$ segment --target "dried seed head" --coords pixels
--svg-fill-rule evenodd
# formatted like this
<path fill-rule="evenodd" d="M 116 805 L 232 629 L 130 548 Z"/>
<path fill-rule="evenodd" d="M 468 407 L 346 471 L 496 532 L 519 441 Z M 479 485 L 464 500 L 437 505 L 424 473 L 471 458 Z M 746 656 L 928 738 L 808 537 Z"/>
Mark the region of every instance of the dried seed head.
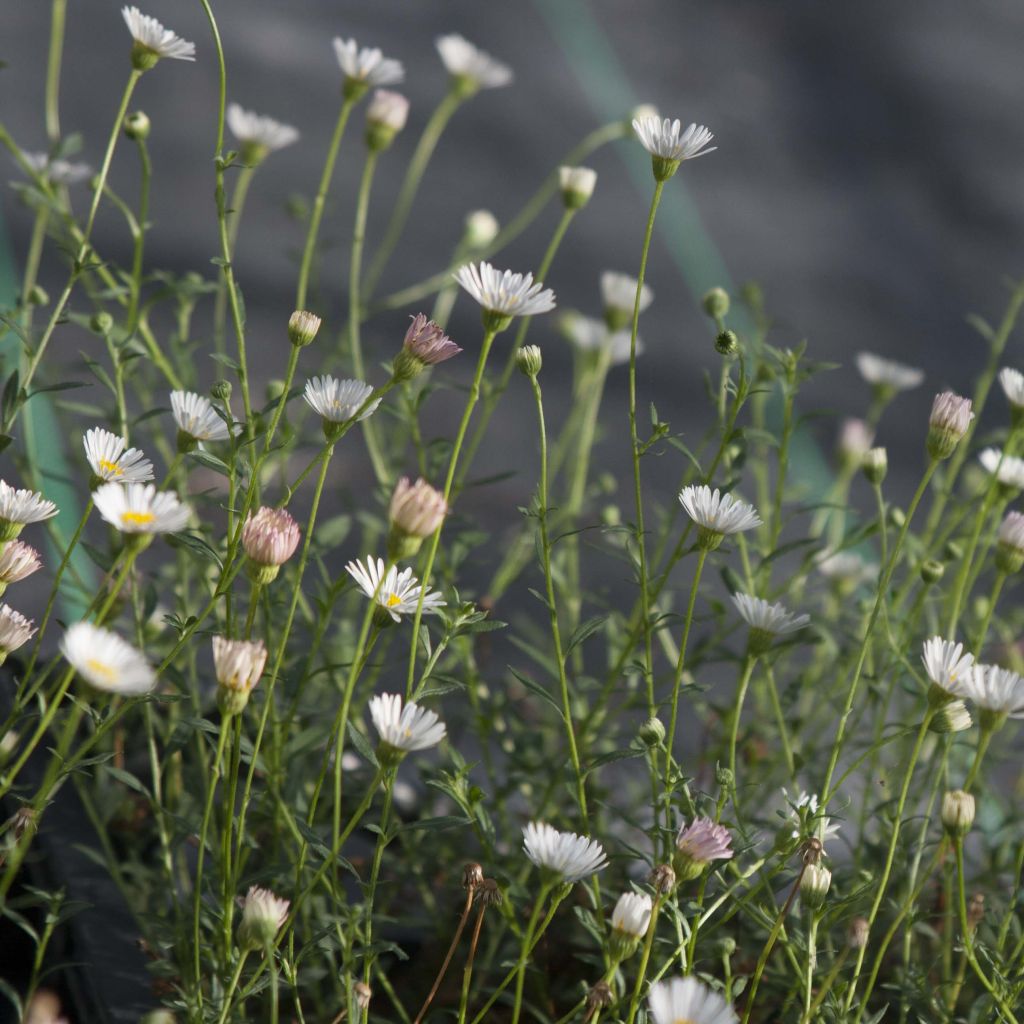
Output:
<path fill-rule="evenodd" d="M 503 892 L 495 879 L 488 878 L 484 878 L 476 890 L 476 898 L 485 906 L 495 906 L 501 903 L 503 899 Z"/>
<path fill-rule="evenodd" d="M 811 837 L 804 842 L 803 851 L 803 858 L 804 864 L 810 866 L 818 864 L 823 854 L 823 844 L 817 837 Z"/>
<path fill-rule="evenodd" d="M 357 1005 L 361 1010 L 367 1009 L 372 997 L 372 989 L 365 983 L 360 981 L 355 984 L 353 991 Z"/>
<path fill-rule="evenodd" d="M 981 892 L 976 892 L 971 897 L 968 904 L 967 913 L 967 919 L 968 927 L 973 930 L 977 928 L 984 916 L 985 906 L 985 895 Z"/>
<path fill-rule="evenodd" d="M 483 868 L 479 863 L 471 862 L 465 865 L 463 870 L 462 883 L 463 888 L 467 890 L 475 890 L 483 883 L 484 879 Z"/>
<path fill-rule="evenodd" d="M 648 882 L 656 892 L 663 895 L 672 892 L 676 885 L 676 875 L 674 870 L 670 864 L 665 863 L 655 866 L 649 875 Z"/>
<path fill-rule="evenodd" d="M 612 1004 L 614 998 L 613 993 L 609 984 L 602 980 L 591 987 L 587 994 L 586 1003 L 588 1014 L 592 1014 L 596 1011 Z"/>

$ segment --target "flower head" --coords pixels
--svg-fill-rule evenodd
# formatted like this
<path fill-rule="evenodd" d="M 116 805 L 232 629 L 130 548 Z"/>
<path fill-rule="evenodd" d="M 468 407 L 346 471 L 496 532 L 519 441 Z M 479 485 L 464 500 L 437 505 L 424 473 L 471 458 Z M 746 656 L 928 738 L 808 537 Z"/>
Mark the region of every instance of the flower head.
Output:
<path fill-rule="evenodd" d="M 619 330 L 631 324 L 639 281 L 626 274 L 605 270 L 600 276 L 600 289 L 605 320 L 610 330 Z M 645 283 L 640 289 L 639 312 L 646 310 L 654 300 L 653 290 Z"/>
<path fill-rule="evenodd" d="M 926 640 L 923 646 L 922 659 L 926 672 L 937 691 L 933 689 L 932 696 L 934 700 L 942 700 L 965 695 L 964 684 L 974 664 L 974 655 L 964 652 L 964 644 L 943 640 L 939 635 Z"/>
<path fill-rule="evenodd" d="M 391 144 L 395 137 L 406 125 L 409 108 L 409 100 L 403 95 L 394 91 L 383 89 L 376 89 L 367 107 L 366 116 L 367 127 L 366 136 L 367 145 L 373 150 L 384 150 Z"/>
<path fill-rule="evenodd" d="M 680 492 L 679 500 L 690 517 L 698 526 L 699 543 L 706 549 L 711 550 L 719 546 L 724 536 L 753 529 L 762 523 L 755 509 L 750 505 L 705 485 L 689 485 Z"/>
<path fill-rule="evenodd" d="M 736 1024 L 739 1018 L 723 997 L 692 976 L 687 976 L 654 983 L 651 987 L 649 997 L 650 1014 L 655 1024 Z"/>
<path fill-rule="evenodd" d="M 207 398 L 194 392 L 177 390 L 170 393 L 172 414 L 179 431 L 179 447 L 194 447 L 195 442 L 227 440 L 230 436 L 229 426 Z"/>
<path fill-rule="evenodd" d="M 997 568 L 1000 572 L 1009 574 L 1020 571 L 1024 564 L 1024 513 L 1014 511 L 1008 513 L 1000 525 L 997 537 L 997 545 L 995 557 Z"/>
<path fill-rule="evenodd" d="M 692 159 L 713 152 L 717 147 L 707 147 L 714 137 L 706 127 L 692 123 L 684 130 L 679 120 L 664 119 L 654 116 L 634 120 L 632 126 L 639 141 L 652 156 L 655 176 L 659 180 L 665 180 L 674 174 L 682 161 Z"/>
<path fill-rule="evenodd" d="M 227 110 L 227 122 L 231 131 L 242 146 L 242 157 L 244 162 L 251 165 L 258 163 L 270 153 L 284 148 L 295 143 L 299 138 L 299 131 L 295 128 L 269 117 L 246 111 L 238 103 L 231 103 Z"/>
<path fill-rule="evenodd" d="M 605 852 L 600 843 L 585 836 L 560 831 L 545 822 L 532 822 L 523 828 L 524 851 L 529 859 L 537 866 L 558 875 L 566 883 L 574 883 L 604 868 L 607 863 Z"/>
<path fill-rule="evenodd" d="M 923 370 L 911 367 L 898 362 L 889 360 L 868 352 L 859 352 L 856 357 L 857 367 L 863 379 L 887 395 L 893 394 L 918 387 L 924 380 L 925 375 Z"/>
<path fill-rule="evenodd" d="M 322 322 L 321 318 L 312 312 L 305 310 L 296 310 L 289 316 L 288 329 L 289 340 L 297 347 L 303 347 L 312 343 L 315 339 L 320 329 Z"/>
<path fill-rule="evenodd" d="M 555 308 L 555 295 L 551 289 L 544 289 L 542 282 L 534 282 L 532 274 L 514 273 L 508 270 L 499 271 L 485 260 L 475 264 L 471 263 L 463 266 L 454 275 L 456 280 L 484 309 L 485 323 L 490 326 L 492 321 L 500 330 L 507 326 L 513 316 L 530 316 L 549 311 Z"/>
<path fill-rule="evenodd" d="M 415 613 L 423 589 L 409 567 L 401 571 L 394 564 L 385 570 L 385 560 L 368 556 L 365 565 L 359 560 L 347 563 L 346 569 L 368 598 L 374 601 L 395 622 L 401 622 L 401 616 Z M 423 598 L 423 614 L 435 614 L 446 604 L 439 592 L 428 591 Z"/>
<path fill-rule="evenodd" d="M 612 928 L 634 939 L 642 938 L 646 933 L 650 922 L 652 911 L 652 900 L 648 895 L 629 892 L 620 896 L 614 908 L 611 920 Z"/>
<path fill-rule="evenodd" d="M 597 172 L 590 168 L 582 166 L 560 166 L 558 170 L 559 178 L 559 186 L 563 202 L 567 209 L 578 209 L 586 205 L 589 201 L 596 185 Z"/>
<path fill-rule="evenodd" d="M 465 219 L 463 241 L 468 250 L 481 250 L 490 245 L 498 235 L 500 228 L 499 222 L 492 212 L 486 209 L 478 209 L 470 212 Z"/>
<path fill-rule="evenodd" d="M 1024 373 L 1016 369 L 1007 367 L 1000 370 L 999 377 L 1000 384 L 1010 406 L 1014 424 L 1018 423 L 1024 414 Z"/>
<path fill-rule="evenodd" d="M 5 543 L 0 550 L 0 595 L 4 592 L 9 584 L 20 581 L 38 570 L 42 563 L 40 554 L 35 548 L 19 540 L 15 540 Z"/>
<path fill-rule="evenodd" d="M 404 67 L 398 60 L 384 58 L 382 51 L 378 48 L 359 48 L 355 39 L 345 40 L 337 36 L 333 41 L 337 61 L 345 77 L 344 89 L 347 97 L 356 98 L 364 93 L 367 88 L 401 83 L 404 78 Z"/>
<path fill-rule="evenodd" d="M 57 514 L 57 505 L 43 498 L 41 494 L 25 489 L 16 489 L 10 486 L 4 481 L 0 479 L 0 544 L 18 536 L 25 525 L 45 520 Z"/>
<path fill-rule="evenodd" d="M 437 714 L 412 702 L 403 705 L 402 696 L 395 694 L 384 694 L 372 697 L 369 707 L 371 718 L 379 736 L 385 760 L 389 758 L 399 758 L 407 753 L 433 747 L 440 743 L 446 735 L 446 727 Z"/>
<path fill-rule="evenodd" d="M 296 521 L 287 510 L 267 507 L 262 507 L 254 514 L 250 514 L 242 529 L 242 542 L 245 553 L 255 569 L 254 578 L 264 584 L 271 582 L 277 575 L 280 567 L 294 554 L 300 538 L 300 529 Z"/>
<path fill-rule="evenodd" d="M 574 312 L 568 312 L 560 320 L 560 327 L 563 333 L 574 346 L 583 353 L 603 353 L 612 367 L 630 362 L 632 347 L 632 339 L 630 329 L 610 330 L 605 321 L 583 316 Z M 643 340 L 637 335 L 635 349 L 638 357 L 644 350 Z"/>
<path fill-rule="evenodd" d="M 762 653 L 769 648 L 774 637 L 799 630 L 810 622 L 809 615 L 795 615 L 789 612 L 782 603 L 774 603 L 742 593 L 736 593 L 731 596 L 733 602 L 742 617 L 750 627 L 750 637 L 749 641 L 752 652 Z"/>
<path fill-rule="evenodd" d="M 239 714 L 246 706 L 250 694 L 257 684 L 263 672 L 267 657 L 267 650 L 263 641 L 232 640 L 222 636 L 215 636 L 212 641 L 215 672 L 218 685 L 218 704 L 223 714 Z"/>
<path fill-rule="evenodd" d="M 149 534 L 172 533 L 182 530 L 189 521 L 190 508 L 182 503 L 174 492 L 158 492 L 154 484 L 130 484 L 108 483 L 98 487 L 93 496 L 96 507 L 103 519 L 125 534 Z"/>
<path fill-rule="evenodd" d="M 305 401 L 321 416 L 325 433 L 329 436 L 359 413 L 359 420 L 365 419 L 373 413 L 381 402 L 380 398 L 366 404 L 374 390 L 369 384 L 353 379 L 339 380 L 329 375 L 309 379 L 306 383 L 304 394 Z"/>
<path fill-rule="evenodd" d="M 788 807 L 786 821 L 790 831 L 791 838 L 795 840 L 805 840 L 813 837 L 824 843 L 833 838 L 840 831 L 840 825 L 832 822 L 830 818 L 819 813 L 819 800 L 817 795 L 801 791 L 797 797 L 791 798 L 784 787 L 782 793 Z"/>
<path fill-rule="evenodd" d="M 9 654 L 23 645 L 37 632 L 33 622 L 13 609 L 4 602 L 0 607 L 0 665 Z"/>
<path fill-rule="evenodd" d="M 962 837 L 969 832 L 974 820 L 976 808 L 975 799 L 971 794 L 962 790 L 951 790 L 944 794 L 941 811 L 941 820 L 946 831 L 953 837 Z"/>
<path fill-rule="evenodd" d="M 855 418 L 847 418 L 842 423 L 837 444 L 837 449 L 844 464 L 852 467 L 861 465 L 863 459 L 872 446 L 874 439 L 874 430 L 862 420 Z"/>
<path fill-rule="evenodd" d="M 277 897 L 269 890 L 254 886 L 248 890 L 243 902 L 242 918 L 239 927 L 238 937 L 240 946 L 244 949 L 255 950 L 264 949 L 271 945 L 287 918 L 290 905 L 289 901 Z"/>
<path fill-rule="evenodd" d="M 980 453 L 979 460 L 987 471 L 996 477 L 999 483 L 1010 490 L 1018 491 L 1024 489 L 1024 459 L 1010 455 L 997 448 L 989 447 Z"/>
<path fill-rule="evenodd" d="M 501 87 L 511 83 L 513 74 L 510 68 L 475 46 L 459 34 L 447 34 L 436 39 L 435 44 L 442 61 L 453 81 L 454 88 L 467 96 L 480 89 Z"/>
<path fill-rule="evenodd" d="M 156 673 L 143 654 L 116 634 L 108 630 L 83 621 L 71 626 L 64 635 L 60 645 L 62 654 L 80 676 L 94 688 L 123 695 L 136 695 L 150 692 L 156 684 Z"/>
<path fill-rule="evenodd" d="M 971 400 L 957 395 L 952 392 L 943 392 L 935 397 L 930 417 L 927 449 L 932 458 L 939 459 L 948 458 L 966 433 L 974 416 Z"/>
<path fill-rule="evenodd" d="M 48 153 L 22 153 L 24 160 L 35 172 L 51 183 L 68 186 L 80 183 L 92 177 L 93 169 L 89 164 L 81 162 L 75 163 L 59 158 L 51 160 Z"/>
<path fill-rule="evenodd" d="M 93 474 L 95 487 L 104 482 L 115 481 L 123 483 L 145 482 L 152 480 L 154 476 L 152 464 L 139 449 L 127 448 L 126 439 L 101 428 L 92 428 L 86 432 L 83 441 L 86 457 Z"/>
<path fill-rule="evenodd" d="M 819 863 L 807 863 L 801 876 L 799 891 L 802 904 L 807 910 L 815 910 L 820 909 L 824 902 L 830 888 L 832 876 L 831 871 Z"/>
<path fill-rule="evenodd" d="M 443 328 L 431 320 L 422 312 L 410 318 L 412 321 L 404 337 L 402 350 L 394 362 L 394 375 L 400 379 L 409 379 L 415 376 L 427 366 L 434 365 L 447 360 L 459 354 L 462 350 L 446 334 Z"/>
<path fill-rule="evenodd" d="M 854 586 L 877 577 L 878 565 L 867 562 L 853 551 L 833 551 L 829 549 L 821 552 L 815 560 L 815 566 L 824 577 L 845 586 Z"/>
<path fill-rule="evenodd" d="M 720 859 L 731 859 L 734 855 L 731 846 L 731 836 L 728 829 L 709 818 L 697 817 L 689 825 L 681 824 L 676 840 L 676 853 L 673 859 L 673 866 L 679 880 L 688 881 L 698 877 L 712 861 Z"/>
<path fill-rule="evenodd" d="M 195 60 L 195 43 L 186 41 L 167 29 L 157 19 L 142 14 L 136 6 L 125 6 L 122 10 L 122 16 L 134 41 L 132 53 L 132 66 L 141 71 L 147 70 L 155 65 L 160 58 L 164 58 L 191 61 Z"/>
<path fill-rule="evenodd" d="M 439 529 L 448 511 L 448 505 L 442 493 L 420 477 L 414 484 L 404 477 L 397 482 L 389 506 L 390 533 L 389 538 L 389 553 L 392 561 L 410 557 L 419 549 L 422 540 L 432 535 Z"/>
<path fill-rule="evenodd" d="M 974 664 L 963 680 L 961 695 L 970 700 L 982 711 L 993 712 L 998 715 L 1007 715 L 1014 718 L 1024 717 L 1024 679 L 1014 671 L 990 664 Z"/>

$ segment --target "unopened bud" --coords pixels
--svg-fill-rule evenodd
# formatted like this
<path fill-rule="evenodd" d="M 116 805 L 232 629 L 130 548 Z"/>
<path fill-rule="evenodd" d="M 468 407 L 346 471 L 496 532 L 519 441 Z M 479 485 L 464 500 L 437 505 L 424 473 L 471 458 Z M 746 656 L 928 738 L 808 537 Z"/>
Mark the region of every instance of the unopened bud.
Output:
<path fill-rule="evenodd" d="M 43 306 L 49 304 L 49 296 L 46 290 L 41 286 L 37 284 L 30 289 L 27 296 L 27 304 L 33 306 Z"/>
<path fill-rule="evenodd" d="M 144 141 L 148 138 L 151 128 L 151 121 L 143 111 L 135 111 L 126 115 L 123 124 L 124 134 L 130 139 L 137 141 Z"/>
<path fill-rule="evenodd" d="M 957 541 L 948 541 L 944 546 L 942 558 L 947 562 L 958 561 L 963 558 L 964 552 L 963 545 Z"/>
<path fill-rule="evenodd" d="M 734 331 L 726 329 L 722 331 L 716 336 L 715 343 L 716 352 L 724 356 L 731 356 L 739 349 L 739 342 L 738 337 Z"/>
<path fill-rule="evenodd" d="M 932 585 L 940 581 L 944 574 L 944 564 L 940 561 L 936 559 L 928 559 L 920 565 L 920 575 L 922 580 L 927 584 Z"/>
<path fill-rule="evenodd" d="M 366 111 L 366 143 L 371 150 L 378 151 L 388 148 L 397 134 L 405 127 L 409 108 L 409 101 L 402 95 L 391 90 L 377 89 L 371 99 Z"/>
<path fill-rule="evenodd" d="M 971 400 L 959 396 L 952 392 L 943 392 L 935 397 L 929 421 L 929 430 L 926 443 L 928 453 L 935 460 L 947 459 L 951 456 L 969 428 L 974 416 Z"/>
<path fill-rule="evenodd" d="M 862 464 L 862 470 L 868 481 L 874 485 L 880 485 L 884 480 L 888 469 L 887 452 L 884 447 L 875 447 L 868 450 L 863 457 Z"/>
<path fill-rule="evenodd" d="M 850 923 L 847 933 L 847 944 L 851 949 L 856 950 L 862 949 L 867 945 L 870 927 L 866 918 L 862 917 L 856 917 Z"/>
<path fill-rule="evenodd" d="M 316 337 L 322 323 L 321 318 L 311 312 L 304 310 L 296 310 L 291 314 L 288 324 L 288 333 L 291 343 L 298 347 L 309 345 Z"/>
<path fill-rule="evenodd" d="M 211 395 L 214 399 L 224 403 L 229 403 L 232 393 L 232 385 L 230 381 L 225 379 L 221 379 L 214 382 L 210 390 Z"/>
<path fill-rule="evenodd" d="M 972 726 L 972 720 L 969 712 L 963 701 L 955 699 L 950 701 L 946 693 L 946 700 L 936 711 L 929 724 L 929 730 L 939 734 L 949 734 L 967 730 Z M 934 686 L 929 688 L 929 698 L 931 699 L 935 690 L 940 688 Z"/>
<path fill-rule="evenodd" d="M 537 377 L 542 367 L 542 356 L 541 349 L 535 345 L 525 345 L 516 353 L 516 360 L 519 370 L 525 375 L 532 378 Z"/>
<path fill-rule="evenodd" d="M 493 214 L 486 209 L 474 210 L 466 217 L 464 229 L 464 244 L 471 249 L 482 249 L 488 246 L 493 242 L 499 231 L 499 223 Z"/>
<path fill-rule="evenodd" d="M 906 521 L 906 514 L 901 508 L 893 506 L 889 511 L 888 516 L 890 524 L 896 529 L 902 529 Z"/>
<path fill-rule="evenodd" d="M 704 294 L 702 301 L 702 306 L 707 316 L 717 321 L 725 317 L 729 311 L 730 305 L 730 296 L 722 287 L 714 287 Z"/>
<path fill-rule="evenodd" d="M 947 833 L 954 838 L 961 838 L 971 830 L 975 816 L 975 799 L 971 794 L 961 790 L 955 790 L 944 793 L 941 814 L 942 823 Z"/>
<path fill-rule="evenodd" d="M 648 747 L 657 747 L 664 741 L 666 734 L 666 730 L 664 724 L 656 717 L 651 717 L 642 724 L 639 730 L 639 737 L 642 743 Z"/>
<path fill-rule="evenodd" d="M 597 174 L 592 168 L 563 166 L 558 169 L 559 183 L 563 204 L 567 209 L 575 210 L 584 207 L 592 196 L 596 184 Z"/>
<path fill-rule="evenodd" d="M 818 910 L 823 906 L 831 884 L 831 871 L 819 864 L 809 864 L 805 867 L 800 883 L 800 897 L 802 905 L 809 910 Z"/>
<path fill-rule="evenodd" d="M 114 320 L 111 314 L 105 311 L 101 311 L 92 315 L 90 319 L 90 327 L 93 331 L 102 336 L 108 335 L 114 326 Z"/>
<path fill-rule="evenodd" d="M 719 765 L 716 768 L 716 781 L 721 789 L 731 792 L 734 785 L 734 773 L 727 767 Z"/>
<path fill-rule="evenodd" d="M 265 395 L 268 402 L 277 402 L 285 392 L 285 382 L 279 378 L 273 378 L 267 381 L 265 388 Z"/>
<path fill-rule="evenodd" d="M 731 957 L 735 952 L 737 948 L 736 940 L 730 936 L 726 936 L 716 942 L 716 951 L 718 956 L 724 958 Z"/>

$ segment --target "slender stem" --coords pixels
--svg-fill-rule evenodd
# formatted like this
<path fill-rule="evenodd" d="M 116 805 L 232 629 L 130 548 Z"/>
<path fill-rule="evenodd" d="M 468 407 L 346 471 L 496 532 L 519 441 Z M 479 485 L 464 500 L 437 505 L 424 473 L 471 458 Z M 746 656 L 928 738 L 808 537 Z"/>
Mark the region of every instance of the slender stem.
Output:
<path fill-rule="evenodd" d="M 471 937 L 470 946 L 463 972 L 463 977 L 460 998 L 458 1024 L 465 1024 L 466 1015 L 474 962 L 477 948 L 485 914 L 487 907 L 485 903 L 480 904 Z"/>
<path fill-rule="evenodd" d="M 241 952 L 223 999 L 223 1008 L 218 1020 L 218 1024 L 226 1024 L 232 1007 L 234 994 L 237 989 L 245 963 L 250 951 L 246 949 Z"/>
<path fill-rule="evenodd" d="M 769 696 L 775 716 L 784 756 L 791 781 L 796 781 L 796 766 L 786 720 L 780 701 L 772 664 L 765 664 L 765 672 Z"/>
<path fill-rule="evenodd" d="M 369 882 L 366 889 L 363 943 L 368 952 L 372 946 L 373 912 L 383 854 L 388 842 L 388 830 L 390 822 L 395 775 L 391 771 L 384 779 L 385 792 Z M 369 951 L 365 957 L 363 979 L 364 983 L 369 984 L 372 969 L 376 958 Z M 365 1022 L 366 1016 L 365 1010 L 363 1016 Z"/>
<path fill-rule="evenodd" d="M 813 983 L 817 962 L 817 933 L 820 913 L 813 910 L 808 930 L 804 985 L 804 1020 L 809 1019 L 811 1011 L 813 992 Z"/>
<path fill-rule="evenodd" d="M 472 907 L 475 890 L 474 886 L 468 886 L 466 900 L 450 945 L 436 977 L 413 1023 L 418 1024 L 422 1021 L 442 982 L 457 947 Z M 473 934 L 478 935 L 480 929 L 476 928 Z M 481 908 L 481 917 L 484 907 L 482 903 Z"/>
<path fill-rule="evenodd" d="M 230 215 L 228 230 L 228 241 L 229 259 L 233 260 L 240 226 L 242 213 L 249 188 L 258 165 L 243 165 L 239 171 L 226 214 Z M 227 305 L 227 293 L 223 276 L 218 284 L 215 302 L 214 317 L 214 342 L 218 352 L 223 350 Z"/>
<path fill-rule="evenodd" d="M 634 986 L 626 1019 L 626 1024 L 633 1024 L 638 1008 L 643 989 L 657 927 L 658 918 L 663 898 L 662 893 L 658 892 L 652 906 L 652 912 L 645 938 L 638 971 Z"/>
<path fill-rule="evenodd" d="M 1001 570 L 997 570 L 983 620 L 980 626 L 973 648 L 976 659 L 980 659 L 998 601 L 1003 587 L 1007 578 L 1007 574 Z M 955 635 L 949 634 L 951 638 Z"/>
<path fill-rule="evenodd" d="M 748 653 L 746 657 L 737 690 L 730 728 L 729 755 L 728 763 L 732 777 L 733 801 L 738 804 L 738 786 L 736 780 L 736 749 L 739 726 L 746 694 L 757 659 L 756 655 Z"/>
<path fill-rule="evenodd" d="M 45 112 L 47 136 L 52 143 L 60 140 L 59 102 L 61 69 L 65 32 L 66 12 L 67 0 L 53 0 L 47 67 L 45 98 Z"/>

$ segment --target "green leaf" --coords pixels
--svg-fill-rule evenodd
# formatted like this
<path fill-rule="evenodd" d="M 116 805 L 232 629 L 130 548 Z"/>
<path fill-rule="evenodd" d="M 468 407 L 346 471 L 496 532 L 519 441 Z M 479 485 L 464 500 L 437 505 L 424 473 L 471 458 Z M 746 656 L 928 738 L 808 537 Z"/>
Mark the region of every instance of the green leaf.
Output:
<path fill-rule="evenodd" d="M 361 756 L 369 763 L 375 767 L 379 767 L 375 752 L 371 747 L 367 738 L 350 722 L 348 725 L 348 734 L 351 741 Z"/>
<path fill-rule="evenodd" d="M 572 635 L 569 640 L 565 650 L 566 657 L 578 646 L 601 627 L 608 618 L 607 614 L 592 617 L 583 622 L 574 630 Z"/>
<path fill-rule="evenodd" d="M 425 819 L 403 825 L 399 830 L 400 832 L 427 831 L 442 831 L 472 824 L 472 819 L 463 816 L 453 815 L 449 815 Z"/>
<path fill-rule="evenodd" d="M 546 701 L 557 713 L 560 720 L 564 722 L 564 718 L 561 707 L 557 700 L 540 685 L 510 666 L 510 670 L 515 677 L 527 690 Z"/>

